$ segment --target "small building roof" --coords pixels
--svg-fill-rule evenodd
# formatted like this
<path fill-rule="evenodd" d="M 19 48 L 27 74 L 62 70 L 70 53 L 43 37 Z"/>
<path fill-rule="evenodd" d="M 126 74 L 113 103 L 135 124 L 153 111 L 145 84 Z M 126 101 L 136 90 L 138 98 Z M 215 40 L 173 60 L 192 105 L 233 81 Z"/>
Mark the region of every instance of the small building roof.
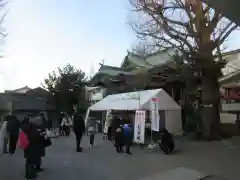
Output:
<path fill-rule="evenodd" d="M 23 87 L 15 90 L 8 90 L 3 93 L 0 94 L 0 110 L 10 110 L 10 103 L 11 105 L 12 110 L 36 110 L 40 111 L 49 110 L 54 110 L 54 107 L 50 104 L 49 104 L 47 99 L 49 94 L 50 93 L 46 90 L 40 87 L 33 89 L 31 89 L 27 87 Z"/>
<path fill-rule="evenodd" d="M 11 97 L 13 110 L 37 110 L 42 111 L 49 110 L 51 108 L 47 103 L 45 98 L 39 97 L 33 95 L 19 94 L 13 94 Z"/>
<path fill-rule="evenodd" d="M 24 87 L 12 90 L 5 90 L 5 92 L 19 93 L 25 93 L 29 91 L 30 90 L 32 89 L 27 86 Z"/>

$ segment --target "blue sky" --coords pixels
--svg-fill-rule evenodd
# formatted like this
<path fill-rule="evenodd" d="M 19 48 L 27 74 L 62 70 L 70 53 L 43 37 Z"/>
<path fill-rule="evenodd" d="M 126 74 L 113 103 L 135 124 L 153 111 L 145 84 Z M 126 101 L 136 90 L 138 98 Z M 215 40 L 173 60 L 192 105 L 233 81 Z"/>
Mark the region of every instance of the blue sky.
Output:
<path fill-rule="evenodd" d="M 105 64 L 114 65 L 116 66 L 120 64 L 126 54 L 126 52 L 134 42 L 135 38 L 130 28 L 127 23 L 127 17 L 129 12 L 127 8 L 127 0 L 92 0 L 88 1 L 80 0 L 12 0 L 9 4 L 9 13 L 5 21 L 5 25 L 8 35 L 4 49 L 5 58 L 0 60 L 0 90 L 7 89 L 12 89 L 27 85 L 31 87 L 39 86 L 45 76 L 57 67 L 65 64 L 70 63 L 80 68 L 88 74 L 93 65 L 97 72 L 99 62 L 105 58 Z M 240 47 L 240 42 L 234 34 L 230 37 L 227 43 L 228 49 L 234 49 Z"/>
<path fill-rule="evenodd" d="M 70 63 L 80 68 L 88 73 L 93 65 L 97 71 L 99 62 L 104 58 L 106 64 L 115 65 L 119 65 L 134 39 L 131 31 L 127 23 L 127 14 L 126 3 L 121 0 L 114 1 L 110 0 L 101 1 L 97 0 L 86 1 L 80 0 L 13 0 L 9 5 L 10 11 L 5 21 L 5 24 L 8 34 L 5 47 L 5 57 L 1 64 L 1 87 L 9 89 L 16 88 L 27 85 L 31 87 L 38 86 L 45 76 L 51 71 L 57 67 L 65 64 Z"/>

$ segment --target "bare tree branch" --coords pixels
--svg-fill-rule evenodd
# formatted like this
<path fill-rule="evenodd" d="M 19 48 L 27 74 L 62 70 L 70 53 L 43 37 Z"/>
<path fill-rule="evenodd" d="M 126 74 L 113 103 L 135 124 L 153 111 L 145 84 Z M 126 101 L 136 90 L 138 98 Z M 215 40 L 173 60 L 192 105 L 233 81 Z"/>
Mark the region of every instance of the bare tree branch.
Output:
<path fill-rule="evenodd" d="M 218 28 L 219 24 L 223 18 L 221 14 L 216 11 L 211 9 L 208 5 L 204 5 L 198 0 L 193 1 L 194 3 L 182 0 L 163 0 L 161 5 L 161 1 L 134 0 L 129 0 L 132 5 L 138 10 L 138 13 L 144 14 L 144 18 L 139 23 L 135 25 L 133 29 L 137 36 L 139 38 L 143 40 L 151 38 L 153 43 L 158 47 L 165 48 L 173 47 L 178 49 L 186 54 L 189 53 L 189 54 L 193 53 L 191 57 L 196 57 L 198 56 L 202 58 L 213 54 L 209 52 L 205 52 L 206 50 L 213 51 L 217 46 L 216 42 L 222 44 L 232 31 L 236 29 L 236 27 L 232 27 L 232 23 L 225 26 L 227 28 Z M 212 34 L 216 34 L 216 30 L 220 30 L 219 37 L 215 42 L 211 40 Z M 200 48 L 202 52 L 200 54 Z"/>

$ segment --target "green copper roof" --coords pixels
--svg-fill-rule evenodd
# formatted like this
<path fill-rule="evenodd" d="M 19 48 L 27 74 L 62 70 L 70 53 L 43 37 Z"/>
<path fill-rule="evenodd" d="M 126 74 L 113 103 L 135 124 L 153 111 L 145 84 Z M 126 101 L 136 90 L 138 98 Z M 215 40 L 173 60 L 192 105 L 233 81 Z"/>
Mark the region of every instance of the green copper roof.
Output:
<path fill-rule="evenodd" d="M 128 66 L 134 65 L 135 67 L 144 68 L 150 69 L 156 66 L 158 66 L 166 63 L 169 61 L 171 61 L 174 54 L 175 50 L 171 49 L 167 49 L 165 50 L 159 51 L 148 55 L 143 57 L 130 52 L 129 51 L 123 62 L 121 67 L 126 68 L 128 68 Z"/>
<path fill-rule="evenodd" d="M 133 72 L 123 68 L 113 67 L 114 66 L 101 65 L 100 70 L 99 68 L 98 75 L 99 73 L 102 74 L 108 74 L 110 76 L 115 76 L 121 74 L 130 75 L 134 75 L 134 73 Z"/>
<path fill-rule="evenodd" d="M 128 53 L 123 62 L 121 66 L 122 67 L 116 67 L 100 64 L 101 66 L 99 70 L 95 75 L 89 82 L 90 83 L 95 83 L 98 81 L 107 81 L 113 77 L 120 75 L 131 76 L 135 76 L 141 74 L 148 74 L 151 72 L 159 72 L 164 73 L 164 69 L 169 67 L 170 63 L 171 65 L 173 61 L 173 51 L 172 49 L 168 49 L 166 50 L 157 52 L 144 57 L 141 57 L 135 54 L 128 52 Z"/>

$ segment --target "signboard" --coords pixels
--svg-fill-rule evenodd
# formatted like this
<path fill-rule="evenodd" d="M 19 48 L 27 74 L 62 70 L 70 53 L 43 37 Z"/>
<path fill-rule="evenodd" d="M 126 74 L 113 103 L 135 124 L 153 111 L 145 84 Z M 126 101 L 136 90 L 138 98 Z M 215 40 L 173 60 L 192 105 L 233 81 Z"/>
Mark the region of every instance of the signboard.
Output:
<path fill-rule="evenodd" d="M 151 128 L 153 131 L 157 131 L 158 133 L 159 129 L 159 121 L 160 119 L 159 114 L 158 99 L 156 98 L 152 98 L 152 100 L 150 104 L 151 105 L 150 109 L 151 109 L 150 115 L 151 121 Z"/>
<path fill-rule="evenodd" d="M 141 144 L 145 143 L 144 142 L 145 136 L 145 121 L 146 113 L 145 111 L 137 110 L 135 114 L 135 118 L 134 133 L 134 142 Z"/>
<path fill-rule="evenodd" d="M 223 96 L 223 99 L 230 100 L 240 100 L 240 88 L 226 88 Z"/>
<path fill-rule="evenodd" d="M 104 128 L 104 133 L 107 134 L 108 132 L 108 128 L 111 123 L 111 119 L 112 121 L 111 117 L 112 119 L 111 115 L 112 116 L 111 114 L 111 110 L 107 110 L 105 123 Z"/>

